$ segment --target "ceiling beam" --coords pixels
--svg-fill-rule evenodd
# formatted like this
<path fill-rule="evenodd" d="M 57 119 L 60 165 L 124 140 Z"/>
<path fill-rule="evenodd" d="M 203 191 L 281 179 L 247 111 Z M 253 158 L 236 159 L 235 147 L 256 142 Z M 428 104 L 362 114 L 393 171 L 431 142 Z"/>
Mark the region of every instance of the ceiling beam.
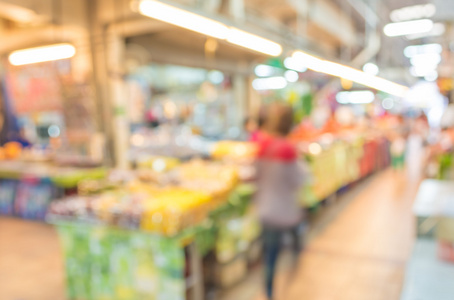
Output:
<path fill-rule="evenodd" d="M 348 46 L 353 46 L 357 45 L 356 31 L 350 16 L 348 16 L 332 3 L 326 0 L 307 1 L 295 0 L 287 0 L 297 12 L 301 16 L 306 16 L 319 27 L 333 36 L 336 36 L 341 43 Z"/>

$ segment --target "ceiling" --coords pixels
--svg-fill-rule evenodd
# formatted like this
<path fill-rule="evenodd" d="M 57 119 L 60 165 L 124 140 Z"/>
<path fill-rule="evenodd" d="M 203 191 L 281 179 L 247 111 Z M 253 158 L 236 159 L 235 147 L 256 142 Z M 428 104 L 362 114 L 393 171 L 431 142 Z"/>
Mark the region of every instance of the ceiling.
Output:
<path fill-rule="evenodd" d="M 434 3 L 437 7 L 437 15 L 433 18 L 437 23 L 454 20 L 454 0 L 296 0 L 244 0 L 245 18 L 240 20 L 226 8 L 230 0 L 169 0 L 190 8 L 205 11 L 210 15 L 247 28 L 283 43 L 291 40 L 290 47 L 298 46 L 330 59 L 343 61 L 348 64 L 369 45 L 369 37 L 374 31 L 379 35 L 381 42 L 380 51 L 371 59 L 377 61 L 383 69 L 408 67 L 408 61 L 402 55 L 404 48 L 411 44 L 438 42 L 445 45 L 445 49 L 449 49 L 449 43 L 453 38 L 446 35 L 440 38 L 429 38 L 422 40 L 409 41 L 404 38 L 387 38 L 382 33 L 382 27 L 390 21 L 389 14 L 392 10 L 415 4 Z M 76 1 L 54 0 L 0 0 L 0 39 L 17 40 L 15 45 L 24 42 L 25 37 L 19 38 L 15 33 L 31 27 L 37 31 L 56 22 L 71 27 L 89 29 L 87 18 L 89 3 L 97 2 L 100 9 L 97 17 L 100 24 L 108 24 L 122 22 L 123 29 L 128 27 L 131 36 L 137 36 L 137 42 L 150 44 L 154 50 L 161 44 L 163 48 L 172 46 L 189 51 L 202 52 L 206 39 L 178 28 L 163 24 L 157 24 L 131 11 L 129 7 L 130 0 L 80 0 Z M 217 54 L 219 59 L 253 61 L 264 58 L 262 56 L 219 42 L 220 46 Z M 365 16 L 363 7 L 364 3 L 371 7 L 378 19 L 377 29 L 370 28 L 370 19 Z M 31 22 L 22 22 L 14 18 L 13 8 L 21 8 L 31 13 Z M 444 55 L 444 65 L 451 65 L 451 54 L 448 50 Z M 133 22 L 146 20 L 149 22 L 137 26 Z M 36 41 L 43 38 L 36 35 Z M 0 52 L 7 48 L 0 46 Z M 452 71 L 446 68 L 447 73 Z"/>

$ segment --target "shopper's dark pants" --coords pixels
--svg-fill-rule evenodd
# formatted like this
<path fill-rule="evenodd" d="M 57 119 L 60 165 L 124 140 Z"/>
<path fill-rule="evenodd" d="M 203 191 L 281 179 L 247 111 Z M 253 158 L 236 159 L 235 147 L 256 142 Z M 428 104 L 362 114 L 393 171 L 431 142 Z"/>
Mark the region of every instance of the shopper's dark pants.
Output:
<path fill-rule="evenodd" d="M 292 237 L 293 241 L 293 249 L 295 257 L 299 257 L 298 256 L 302 248 L 301 241 L 300 226 L 296 226 L 291 228 L 287 228 L 285 229 L 273 227 L 268 225 L 264 225 L 263 228 L 264 256 L 265 272 L 265 276 L 266 292 L 269 299 L 272 299 L 273 291 L 273 282 L 275 273 L 276 265 L 281 247 L 281 242 L 282 238 L 286 233 L 290 233 Z"/>

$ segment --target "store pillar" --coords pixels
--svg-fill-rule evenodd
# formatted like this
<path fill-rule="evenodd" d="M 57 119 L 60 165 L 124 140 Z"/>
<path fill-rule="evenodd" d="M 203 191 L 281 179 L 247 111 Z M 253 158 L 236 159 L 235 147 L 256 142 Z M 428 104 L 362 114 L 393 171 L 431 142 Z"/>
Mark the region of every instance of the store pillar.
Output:
<path fill-rule="evenodd" d="M 130 129 L 127 111 L 128 111 L 127 88 L 124 76 L 123 59 L 124 61 L 125 42 L 123 38 L 114 34 L 109 34 L 107 41 L 107 61 L 109 97 L 110 99 L 111 111 L 113 116 L 111 120 L 113 145 L 115 166 L 122 169 L 127 169 L 129 165 L 127 152 L 129 148 L 129 137 Z"/>
<path fill-rule="evenodd" d="M 253 79 L 254 81 L 254 76 L 249 76 L 247 79 L 247 92 L 248 90 L 247 97 L 247 105 L 246 103 L 247 110 L 253 114 L 258 114 L 261 106 L 262 105 L 260 96 L 257 92 L 253 87 L 252 84 Z"/>
<path fill-rule="evenodd" d="M 245 117 L 245 113 L 247 110 L 247 96 L 248 92 L 247 87 L 247 80 L 244 75 L 237 74 L 233 76 L 233 85 L 234 99 L 236 106 L 238 110 L 237 112 L 237 116 L 236 120 L 237 124 L 242 124 L 243 121 Z"/>

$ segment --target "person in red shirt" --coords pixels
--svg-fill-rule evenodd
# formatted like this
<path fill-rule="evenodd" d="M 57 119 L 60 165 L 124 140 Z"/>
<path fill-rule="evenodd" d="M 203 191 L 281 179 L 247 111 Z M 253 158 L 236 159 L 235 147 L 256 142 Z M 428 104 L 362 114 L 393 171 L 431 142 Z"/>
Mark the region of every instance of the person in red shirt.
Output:
<path fill-rule="evenodd" d="M 263 127 L 265 123 L 266 111 L 265 107 L 262 107 L 257 118 L 253 117 L 247 117 L 244 122 L 244 127 L 246 134 L 247 132 L 247 136 L 245 139 L 251 142 L 255 143 L 260 142 L 264 133 L 264 129 Z"/>
<path fill-rule="evenodd" d="M 303 212 L 298 200 L 299 191 L 307 177 L 299 162 L 297 147 L 287 137 L 293 126 L 293 112 L 291 107 L 281 104 L 273 104 L 269 109 L 269 113 L 266 120 L 267 135 L 263 135 L 258 144 L 258 150 L 256 162 L 256 176 L 257 192 L 255 196 L 255 201 L 263 230 L 266 292 L 269 299 L 273 298 L 273 284 L 275 269 L 281 246 L 281 237 L 288 232 L 293 236 L 295 257 L 301 251 L 301 236 L 299 230 L 303 217 Z"/>

